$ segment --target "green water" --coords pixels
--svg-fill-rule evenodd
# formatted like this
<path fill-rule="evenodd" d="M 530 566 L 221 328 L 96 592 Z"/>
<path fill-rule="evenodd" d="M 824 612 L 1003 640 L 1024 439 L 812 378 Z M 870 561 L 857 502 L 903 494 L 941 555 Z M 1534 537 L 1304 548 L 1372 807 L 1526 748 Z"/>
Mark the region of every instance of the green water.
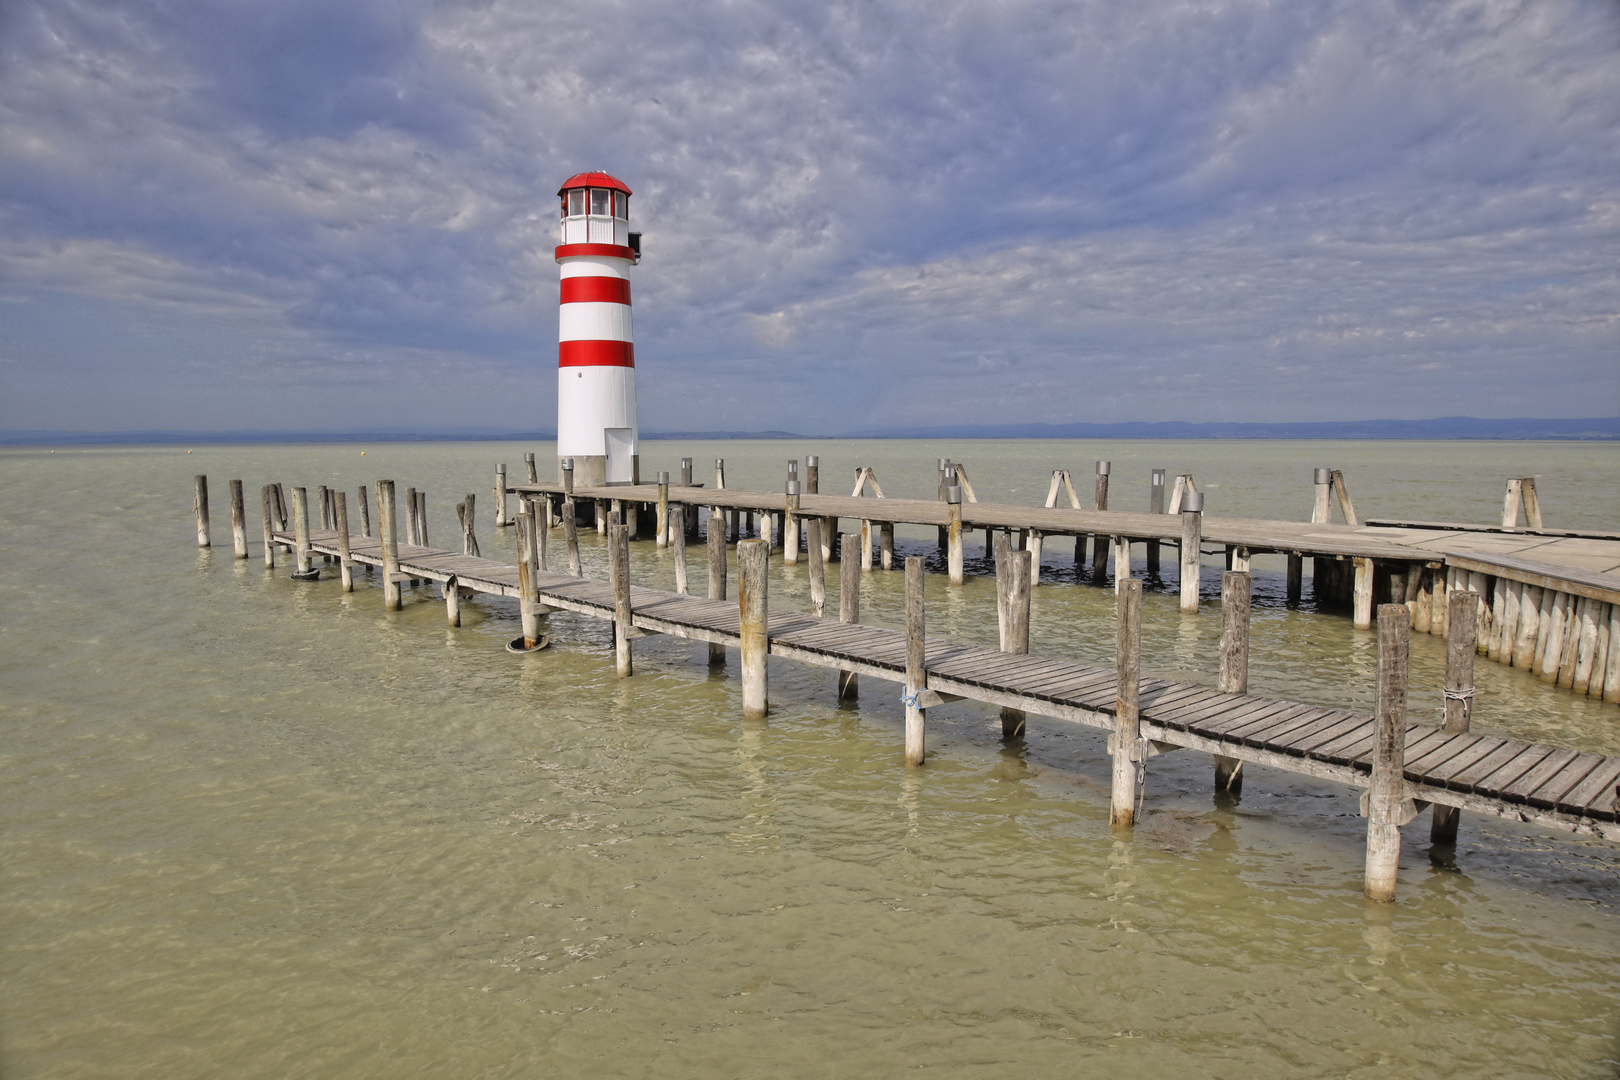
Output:
<path fill-rule="evenodd" d="M 453 537 L 455 498 L 477 491 L 484 553 L 511 559 L 511 535 L 491 527 L 492 466 L 548 445 L 349 445 L 0 451 L 0 1076 L 21 1077 L 762 1077 L 1085 1075 L 1614 1077 L 1620 1056 L 1620 847 L 1467 815 L 1454 861 L 1431 862 L 1425 816 L 1406 828 L 1398 902 L 1379 908 L 1360 898 L 1363 824 L 1352 791 L 1256 768 L 1237 807 L 1213 805 L 1208 757 L 1175 752 L 1150 763 L 1143 821 L 1129 838 L 1109 833 L 1103 736 L 1034 717 L 1025 744 L 1003 746 L 994 711 L 965 702 L 930 711 L 928 765 L 905 769 L 897 688 L 868 680 L 857 706 L 835 704 L 832 673 L 772 662 L 770 720 L 743 724 L 735 662 L 711 671 L 703 646 L 660 637 L 636 641 L 637 676 L 616 681 L 606 625 L 553 614 L 551 650 L 524 658 L 500 650 L 518 630 L 515 603 L 480 597 L 450 631 L 436 588 L 406 589 L 406 610 L 385 615 L 374 577 L 345 597 L 334 582 L 295 583 L 255 558 L 231 558 L 225 481 L 346 487 L 386 478 L 427 489 L 433 540 Z M 723 455 L 731 486 L 779 487 L 785 458 L 821 454 L 824 491 L 837 491 L 856 464 L 874 465 L 887 495 L 932 495 L 935 456 L 965 459 L 981 500 L 1040 503 L 1052 467 L 1069 467 L 1088 489 L 1093 458 L 1114 460 L 1113 507 L 1145 509 L 1148 467 L 1195 473 L 1211 514 L 1306 518 L 1312 465 L 1344 468 L 1361 516 L 1492 521 L 1506 476 L 1537 475 L 1548 524 L 1615 529 L 1617 447 L 1587 444 L 887 442 L 865 443 L 644 443 L 644 475 L 695 456 L 703 479 Z M 1280 564 L 1258 559 L 1251 690 L 1369 711 L 1375 639 L 1340 615 L 1283 605 Z M 1620 713 L 1481 660 L 1476 728 L 1620 754 Z M 1076 584 L 1059 541 L 1033 605 L 1032 651 L 1107 663 L 1112 650 L 1112 590 Z M 1180 617 L 1172 580 L 1148 591 L 1143 636 L 1148 673 L 1214 683 L 1220 608 Z M 935 576 L 928 589 L 930 633 L 993 644 L 993 583 L 981 576 L 954 590 Z M 1414 637 L 1412 714 L 1438 716 L 1441 639 Z M 866 621 L 897 625 L 903 609 L 899 573 L 863 581 Z M 193 472 L 213 479 L 215 548 L 195 549 L 189 503 Z M 772 563 L 772 606 L 807 609 L 806 567 Z M 634 579 L 669 587 L 670 553 L 635 544 Z M 931 552 L 932 536 L 900 530 L 901 553 Z M 587 573 L 602 573 L 602 549 L 585 534 Z"/>

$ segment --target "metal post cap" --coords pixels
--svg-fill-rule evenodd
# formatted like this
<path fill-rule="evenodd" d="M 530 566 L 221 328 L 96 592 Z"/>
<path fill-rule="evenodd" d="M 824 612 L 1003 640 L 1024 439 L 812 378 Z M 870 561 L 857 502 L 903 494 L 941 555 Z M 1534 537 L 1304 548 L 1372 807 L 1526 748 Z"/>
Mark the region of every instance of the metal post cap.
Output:
<path fill-rule="evenodd" d="M 800 495 L 800 485 L 798 480 L 788 480 L 786 486 L 786 494 L 790 496 Z"/>
<path fill-rule="evenodd" d="M 951 504 L 960 504 L 962 496 L 962 490 L 960 486 L 955 485 L 947 486 L 947 502 Z"/>
<path fill-rule="evenodd" d="M 667 485 L 669 482 L 669 473 L 666 471 L 660 471 L 657 475 L 657 481 L 659 485 Z"/>
<path fill-rule="evenodd" d="M 716 468 L 722 468 L 724 463 L 723 459 L 718 458 L 714 460 Z"/>
<path fill-rule="evenodd" d="M 1106 460 L 1098 460 L 1096 463 L 1096 473 L 1099 475 L 1109 475 L 1111 470 L 1111 462 Z"/>
<path fill-rule="evenodd" d="M 570 458 L 563 458 L 561 464 L 561 468 L 566 471 L 572 471 L 574 468 L 574 459 Z"/>
<path fill-rule="evenodd" d="M 1163 486 L 1165 481 L 1166 470 L 1162 468 L 1158 468 L 1151 471 L 1151 482 L 1152 486 Z"/>
<path fill-rule="evenodd" d="M 790 459 L 788 462 L 788 476 L 796 476 L 798 471 L 798 463 L 796 459 Z"/>
<path fill-rule="evenodd" d="M 1316 468 L 1314 471 L 1314 482 L 1318 485 L 1324 485 L 1331 483 L 1331 470 L 1327 468 Z"/>
<path fill-rule="evenodd" d="M 815 455 L 810 455 L 805 459 L 807 467 L 819 467 L 819 456 Z"/>
<path fill-rule="evenodd" d="M 1204 497 L 1202 492 L 1185 492 L 1182 497 L 1182 512 L 1202 513 L 1204 508 Z"/>
<path fill-rule="evenodd" d="M 682 457 L 680 461 L 682 468 L 691 468 L 693 461 L 693 459 L 689 457 Z"/>

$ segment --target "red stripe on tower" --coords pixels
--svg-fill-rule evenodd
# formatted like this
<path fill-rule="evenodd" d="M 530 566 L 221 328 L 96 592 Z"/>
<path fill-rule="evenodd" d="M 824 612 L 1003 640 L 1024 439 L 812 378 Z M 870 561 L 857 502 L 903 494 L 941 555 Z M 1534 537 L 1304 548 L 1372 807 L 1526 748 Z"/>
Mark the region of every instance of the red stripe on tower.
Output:
<path fill-rule="evenodd" d="M 581 367 L 617 367 L 634 368 L 634 347 L 632 342 L 599 340 L 576 340 L 559 342 L 559 366 L 564 368 Z"/>
<path fill-rule="evenodd" d="M 591 276 L 566 278 L 561 281 L 560 303 L 604 302 L 631 305 L 630 285 L 627 279 Z"/>

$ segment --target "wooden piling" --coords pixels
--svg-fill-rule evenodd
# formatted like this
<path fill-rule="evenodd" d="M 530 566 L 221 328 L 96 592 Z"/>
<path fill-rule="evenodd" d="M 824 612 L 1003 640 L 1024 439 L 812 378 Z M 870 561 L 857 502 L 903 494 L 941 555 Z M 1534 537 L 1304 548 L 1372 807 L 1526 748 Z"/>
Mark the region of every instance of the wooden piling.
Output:
<path fill-rule="evenodd" d="M 402 592 L 400 579 L 395 494 L 395 482 L 391 480 L 379 480 L 377 484 L 377 495 L 378 521 L 382 551 L 382 571 L 384 587 L 384 606 L 386 611 L 399 611 L 402 607 Z"/>
<path fill-rule="evenodd" d="M 467 493 L 464 501 L 465 511 L 462 518 L 463 531 L 463 546 L 464 554 L 474 557 L 481 557 L 481 550 L 475 534 L 476 517 L 475 513 L 476 497 L 475 493 Z"/>
<path fill-rule="evenodd" d="M 1128 828 L 1134 824 L 1139 784 L 1145 763 L 1145 747 L 1141 746 L 1139 709 L 1142 583 L 1135 579 L 1128 579 L 1116 598 L 1116 705 L 1114 732 L 1111 739 L 1112 773 L 1110 812 L 1110 826 Z"/>
<path fill-rule="evenodd" d="M 856 567 L 858 539 L 854 534 L 845 534 L 840 539 L 840 622 L 845 624 L 858 623 L 860 619 L 860 572 Z M 840 701 L 855 701 L 858 697 L 858 674 L 851 670 L 839 669 L 837 696 Z"/>
<path fill-rule="evenodd" d="M 506 527 L 512 523 L 508 511 L 507 465 L 503 463 L 497 465 L 496 471 L 495 494 L 495 524 L 497 528 Z"/>
<path fill-rule="evenodd" d="M 1287 552 L 1286 561 L 1286 602 L 1290 605 L 1296 605 L 1300 603 L 1302 596 L 1303 557 L 1301 553 L 1296 551 Z"/>
<path fill-rule="evenodd" d="M 330 495 L 330 489 L 324 485 L 319 485 L 317 491 L 317 503 L 320 514 L 320 525 L 323 530 L 332 528 L 333 513 Z"/>
<path fill-rule="evenodd" d="M 681 503 L 672 503 L 669 508 L 669 534 L 673 550 L 676 591 L 679 595 L 689 595 L 686 543 L 687 538 L 686 519 L 687 507 Z"/>
<path fill-rule="evenodd" d="M 361 536 L 370 539 L 373 535 L 372 531 L 371 518 L 369 506 L 367 488 L 363 485 L 357 489 L 361 526 Z"/>
<path fill-rule="evenodd" d="M 1400 826 L 1405 822 L 1408 805 L 1403 774 L 1406 728 L 1406 708 L 1410 637 L 1409 614 L 1404 604 L 1381 605 L 1378 612 L 1379 656 L 1379 678 L 1371 782 L 1367 797 L 1367 828 L 1365 878 L 1365 896 L 1374 901 L 1389 902 L 1394 900 L 1401 844 Z"/>
<path fill-rule="evenodd" d="M 1000 649 L 1004 654 L 1027 655 L 1029 648 L 1031 593 L 1034 581 L 1033 554 L 1029 552 L 1008 552 L 998 575 L 998 610 L 1000 626 Z M 1022 710 L 1003 706 L 1000 712 L 1003 739 L 1008 741 L 1024 737 L 1027 714 Z"/>
<path fill-rule="evenodd" d="M 708 597 L 712 600 L 725 600 L 727 591 L 727 572 L 726 541 L 723 522 L 717 527 L 718 518 L 711 516 L 707 533 L 708 579 Z M 710 665 L 724 664 L 726 655 L 725 646 L 711 641 L 707 646 Z"/>
<path fill-rule="evenodd" d="M 819 618 L 824 617 L 826 598 L 825 567 L 823 556 L 822 521 L 819 517 L 811 516 L 805 520 L 806 542 L 806 550 L 809 566 L 810 592 L 815 615 Z"/>
<path fill-rule="evenodd" d="M 523 648 L 535 649 L 541 640 L 540 619 L 543 612 L 538 598 L 537 581 L 537 536 L 540 530 L 540 523 L 534 514 L 532 504 L 521 506 L 517 521 L 518 565 L 518 585 Z M 628 663 L 628 646 L 626 646 L 624 662 Z M 621 677 L 629 672 L 621 669 Z"/>
<path fill-rule="evenodd" d="M 406 515 L 406 543 L 410 545 L 420 545 L 421 542 L 418 537 L 418 522 L 417 518 L 418 506 L 415 488 L 408 486 L 405 493 Z"/>
<path fill-rule="evenodd" d="M 457 577 L 452 573 L 443 584 L 443 593 L 445 602 L 447 625 L 452 628 L 457 628 L 461 626 L 460 592 Z M 519 572 L 520 588 L 522 583 L 523 573 L 523 568 L 520 562 Z"/>
<path fill-rule="evenodd" d="M 655 547 L 666 547 L 669 543 L 669 487 L 669 472 L 661 471 L 657 475 L 657 500 L 655 524 Z"/>
<path fill-rule="evenodd" d="M 619 678 L 628 678 L 633 674 L 631 643 L 633 632 L 629 569 L 629 549 L 628 526 L 617 521 L 608 526 L 608 540 L 611 581 L 615 597 L 614 631 L 616 671 Z"/>
<path fill-rule="evenodd" d="M 768 711 L 768 575 L 769 553 L 767 540 L 752 539 L 739 542 L 737 549 L 739 576 L 739 649 L 742 672 L 743 712 L 746 719 L 762 719 Z"/>
<path fill-rule="evenodd" d="M 530 484 L 534 484 L 538 483 L 538 472 L 536 459 L 536 455 L 532 452 L 526 452 L 522 455 L 525 466 L 527 482 Z"/>
<path fill-rule="evenodd" d="M 346 491 L 339 489 L 334 492 L 334 514 L 339 556 L 341 591 L 347 593 L 353 593 L 353 575 L 354 561 L 352 557 Z"/>
<path fill-rule="evenodd" d="M 1608 653 L 1605 663 L 1605 674 L 1601 700 L 1608 702 L 1620 702 L 1620 604 L 1611 604 L 1609 610 L 1609 644 Z"/>
<path fill-rule="evenodd" d="M 1150 503 L 1149 512 L 1153 514 L 1162 514 L 1164 509 L 1166 469 L 1156 468 L 1151 471 L 1150 482 Z M 1160 541 L 1155 538 L 1146 541 L 1146 573 L 1151 578 L 1157 578 L 1160 573 Z"/>
<path fill-rule="evenodd" d="M 194 508 L 197 530 L 197 545 L 206 548 L 211 546 L 211 529 L 209 508 L 207 478 L 206 474 L 197 474 L 194 479 L 195 492 L 194 497 Z"/>
<path fill-rule="evenodd" d="M 306 490 L 303 486 L 294 487 L 292 495 L 295 536 L 295 576 L 308 575 L 312 568 L 311 549 Z"/>
<path fill-rule="evenodd" d="M 1127 536 L 1119 535 L 1111 537 L 1115 578 L 1115 587 L 1116 595 L 1119 590 L 1121 581 L 1128 579 L 1132 576 L 1131 565 L 1131 539 Z"/>
<path fill-rule="evenodd" d="M 1222 631 L 1220 643 L 1220 667 L 1218 688 L 1222 693 L 1246 695 L 1249 654 L 1249 637 L 1252 600 L 1252 579 L 1248 571 L 1225 571 L 1222 581 Z M 1215 754 L 1215 789 L 1217 794 L 1240 795 L 1243 787 L 1242 760 Z"/>
<path fill-rule="evenodd" d="M 1109 477 L 1111 470 L 1111 461 L 1097 460 L 1096 465 L 1095 496 L 1095 510 L 1105 512 L 1108 508 Z M 1097 533 L 1093 539 L 1092 572 L 1094 582 L 1102 582 L 1106 577 L 1107 559 L 1107 546 L 1111 538 L 1107 534 Z"/>
<path fill-rule="evenodd" d="M 288 529 L 290 522 L 288 501 L 283 483 L 277 482 L 272 485 L 273 500 L 272 504 L 279 530 L 284 532 Z"/>
<path fill-rule="evenodd" d="M 275 561 L 273 534 L 274 526 L 272 511 L 272 486 L 263 484 L 261 491 L 263 560 L 266 569 L 273 569 Z"/>
<path fill-rule="evenodd" d="M 1519 607 L 1519 624 L 1512 649 L 1512 666 L 1524 670 L 1531 670 L 1534 666 L 1534 658 L 1540 627 L 1541 608 L 1545 589 L 1539 586 L 1525 585 Z"/>
<path fill-rule="evenodd" d="M 1026 550 L 1030 557 L 1030 588 L 1038 587 L 1040 583 L 1041 562 L 1043 557 L 1044 534 L 1041 530 L 1032 528 L 1029 532 Z"/>
<path fill-rule="evenodd" d="M 782 533 L 783 561 L 788 564 L 796 564 L 798 559 L 800 508 L 801 500 L 799 480 L 789 479 L 786 485 L 785 506 Z"/>
<path fill-rule="evenodd" d="M 1199 586 L 1200 582 L 1202 495 L 1197 492 L 1183 495 L 1181 512 L 1182 530 L 1180 550 L 1180 609 L 1183 613 L 1196 614 L 1199 610 Z"/>
<path fill-rule="evenodd" d="M 947 501 L 947 523 L 946 530 L 948 579 L 951 585 L 962 585 L 964 581 L 964 559 L 962 525 L 961 486 L 952 484 L 946 491 Z M 909 575 L 910 557 L 907 561 Z"/>
<path fill-rule="evenodd" d="M 1357 628 L 1364 629 L 1370 628 L 1373 608 L 1373 580 L 1374 562 L 1372 558 L 1356 557 L 1354 561 L 1353 625 Z M 1405 610 L 1405 606 L 1403 602 L 1400 606 Z"/>
<path fill-rule="evenodd" d="M 230 515 L 232 530 L 234 557 L 240 559 L 245 559 L 249 557 L 243 488 L 243 482 L 239 479 L 229 480 Z"/>
<path fill-rule="evenodd" d="M 1475 640 L 1477 611 L 1473 598 L 1467 592 L 1459 591 L 1451 594 L 1448 604 L 1447 652 L 1444 687 L 1444 713 L 1443 730 L 1450 733 L 1466 733 L 1470 730 L 1472 705 L 1475 690 L 1474 679 Z M 1431 826 L 1431 844 L 1444 847 L 1455 846 L 1460 815 L 1457 808 L 1435 804 L 1432 809 Z"/>
<path fill-rule="evenodd" d="M 560 463 L 563 490 L 562 523 L 568 560 L 568 574 L 575 578 L 583 576 L 578 537 L 577 510 L 573 496 L 574 482 L 574 462 L 572 458 L 564 458 Z"/>
<path fill-rule="evenodd" d="M 878 522 L 878 566 L 885 571 L 893 570 L 895 524 L 891 521 Z"/>
<path fill-rule="evenodd" d="M 926 756 L 925 740 L 926 710 L 919 704 L 917 695 L 927 688 L 925 638 L 925 559 L 920 556 L 908 556 L 905 561 L 906 622 L 907 644 L 905 707 L 905 758 L 907 766 L 921 766 Z"/>

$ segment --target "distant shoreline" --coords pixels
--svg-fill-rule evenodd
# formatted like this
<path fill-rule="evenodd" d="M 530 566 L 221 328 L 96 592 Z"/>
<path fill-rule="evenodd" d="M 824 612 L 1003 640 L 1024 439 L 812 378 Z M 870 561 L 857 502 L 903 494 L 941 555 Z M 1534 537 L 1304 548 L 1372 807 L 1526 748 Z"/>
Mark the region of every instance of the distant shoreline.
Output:
<path fill-rule="evenodd" d="M 1191 422 L 1151 422 L 989 425 L 964 425 L 815 434 L 781 431 L 642 432 L 644 441 L 825 439 L 829 440 L 930 439 L 1134 439 L 1483 441 L 1620 441 L 1620 418 L 1564 419 L 1446 417 L 1433 419 L 1287 423 Z M 210 432 L 141 431 L 109 432 L 29 431 L 0 432 L 0 446 L 334 443 L 339 442 L 530 442 L 555 440 L 555 432 L 467 428 L 419 431 L 303 432 L 260 431 Z"/>

